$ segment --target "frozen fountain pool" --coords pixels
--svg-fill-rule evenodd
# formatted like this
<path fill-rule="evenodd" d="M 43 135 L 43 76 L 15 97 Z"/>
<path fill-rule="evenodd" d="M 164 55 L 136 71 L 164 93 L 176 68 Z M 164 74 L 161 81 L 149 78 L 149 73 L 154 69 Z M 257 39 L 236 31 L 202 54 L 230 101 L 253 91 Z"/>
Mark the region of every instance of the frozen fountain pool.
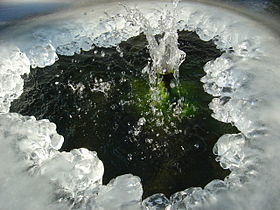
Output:
<path fill-rule="evenodd" d="M 221 52 L 214 47 L 213 43 L 201 41 L 195 33 L 179 32 L 179 38 L 180 48 L 185 50 L 188 55 L 188 60 L 181 65 L 180 82 L 185 89 L 184 96 L 195 105 L 196 111 L 190 116 L 183 118 L 179 121 L 175 118 L 170 122 L 166 122 L 162 125 L 156 125 L 157 118 L 150 113 L 149 100 L 149 84 L 146 76 L 142 74 L 142 70 L 147 64 L 149 57 L 145 35 L 138 36 L 120 44 L 121 55 L 115 48 L 95 48 L 88 52 L 83 52 L 74 56 L 59 56 L 59 60 L 53 65 L 43 69 L 37 68 L 33 70 L 26 79 L 24 91 L 20 98 L 14 101 L 10 110 L 25 115 L 33 115 L 38 119 L 48 119 L 56 124 L 58 133 L 64 136 L 64 141 L 61 150 L 66 151 L 83 147 L 97 152 L 98 156 L 104 164 L 105 170 L 102 183 L 107 183 L 113 178 L 121 174 L 131 173 L 140 177 L 144 190 L 144 197 L 160 192 L 168 196 L 180 190 L 194 186 L 204 186 L 213 179 L 224 179 L 228 172 L 220 167 L 216 161 L 212 149 L 218 138 L 225 133 L 237 133 L 236 129 L 229 124 L 222 123 L 212 118 L 208 105 L 211 101 L 211 97 L 204 92 L 200 78 L 205 75 L 203 65 L 207 62 L 221 55 Z"/>
<path fill-rule="evenodd" d="M 229 169 L 231 173 L 223 180 L 214 180 L 202 188 L 196 186 L 173 194 L 169 200 L 160 193 L 147 198 L 142 202 L 142 186 L 139 178 L 131 175 L 122 175 L 116 172 L 108 175 L 107 181 L 114 176 L 121 175 L 108 183 L 102 184 L 104 166 L 95 152 L 77 148 L 84 145 L 69 145 L 70 130 L 64 130 L 65 139 L 64 150 L 76 149 L 66 152 L 59 151 L 63 145 L 63 137 L 57 133 L 55 124 L 41 119 L 46 117 L 58 125 L 64 124 L 67 129 L 71 128 L 65 119 L 57 115 L 64 112 L 68 114 L 67 110 L 49 106 L 54 98 L 57 102 L 61 97 L 53 97 L 61 93 L 59 89 L 49 98 L 40 92 L 40 79 L 52 87 L 66 86 L 76 94 L 70 102 L 75 104 L 85 85 L 74 81 L 74 78 L 62 83 L 59 79 L 68 78 L 58 73 L 68 74 L 81 64 L 77 71 L 85 69 L 87 64 L 81 59 L 86 57 L 91 59 L 92 65 L 100 59 L 101 63 L 115 60 L 105 56 L 114 56 L 106 51 L 116 47 L 116 55 L 123 53 L 116 64 L 127 57 L 121 43 L 140 34 L 141 28 L 125 19 L 126 12 L 123 6 L 113 3 L 91 5 L 71 11 L 45 16 L 38 20 L 31 19 L 16 26 L 8 28 L 1 36 L 1 58 L 0 62 L 1 72 L 0 100 L 1 104 L 0 130 L 1 138 L 1 189 L 0 193 L 2 209 L 40 209 L 142 209 L 154 209 L 277 209 L 279 192 L 277 163 L 279 159 L 277 152 L 279 146 L 277 129 L 279 121 L 278 115 L 279 41 L 277 32 L 270 27 L 265 26 L 266 21 L 229 8 L 203 3 L 181 2 L 178 11 L 178 30 L 193 31 L 204 41 L 211 41 L 224 53 L 204 66 L 205 76 L 191 75 L 197 79 L 201 79 L 205 91 L 214 97 L 209 105 L 213 119 L 232 124 L 239 130 L 239 134 L 226 134 L 219 138 L 210 140 L 216 143 L 213 150 L 222 168 Z M 153 24 L 157 24 L 162 14 L 170 7 L 171 3 L 155 2 L 143 2 L 137 6 Z M 112 85 L 109 80 L 92 78 L 94 82 L 91 88 L 104 96 Z M 33 84 L 23 92 L 23 75 L 30 73 L 30 66 L 35 68 L 26 81 Z M 134 71 L 120 72 L 119 80 L 128 80 L 128 75 L 136 74 L 138 68 Z M 9 112 L 12 100 L 14 103 L 11 110 L 20 110 L 23 114 L 34 115 L 39 119 Z M 25 97 L 29 104 L 35 103 L 34 109 L 21 102 L 14 101 Z M 79 74 L 73 73 L 75 81 L 84 80 L 86 76 L 79 78 Z M 108 72 L 112 66 L 104 65 L 104 71 Z M 33 96 L 32 91 L 39 92 L 39 99 Z M 68 64 L 62 63 L 73 58 L 73 63 Z M 130 153 L 125 156 L 133 159 L 134 155 Z M 141 70 L 141 56 L 137 61 Z M 39 79 L 34 81 L 32 75 L 36 75 Z M 185 186 L 181 187 L 173 190 L 183 190 Z M 109 82 L 106 86 L 98 83 Z M 76 135 L 74 142 L 79 142 Z M 172 181 L 172 174 L 167 173 Z M 98 71 L 97 75 L 105 73 Z M 163 151 L 160 147 L 158 154 Z M 199 92 L 199 96 L 206 93 Z M 69 59 L 65 56 L 74 56 Z M 206 183 L 194 184 L 205 185 Z M 128 5 L 133 7 L 134 3 Z"/>

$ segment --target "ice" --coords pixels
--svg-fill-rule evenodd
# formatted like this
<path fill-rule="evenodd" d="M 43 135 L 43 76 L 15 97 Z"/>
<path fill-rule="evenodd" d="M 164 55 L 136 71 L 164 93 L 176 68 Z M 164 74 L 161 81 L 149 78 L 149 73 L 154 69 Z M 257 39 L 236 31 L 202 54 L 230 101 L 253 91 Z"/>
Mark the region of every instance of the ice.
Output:
<path fill-rule="evenodd" d="M 244 160 L 245 156 L 244 152 L 244 148 L 246 141 L 245 137 L 241 134 L 226 134 L 219 139 L 213 149 L 213 153 L 217 155 L 217 161 L 219 161 L 222 167 L 222 168 L 227 169 L 240 168 L 240 166 Z"/>
<path fill-rule="evenodd" d="M 101 187 L 96 198 L 96 201 L 88 204 L 89 209 L 115 210 L 113 209 L 127 209 L 136 210 L 141 208 L 141 200 L 143 191 L 141 183 L 139 178 L 129 174 L 126 175 L 120 176 L 110 181 L 108 185 Z"/>
<path fill-rule="evenodd" d="M 23 80 L 21 79 L 21 75 L 29 73 L 30 69 L 30 62 L 26 55 L 19 50 L 18 48 L 14 48 L 11 46 L 4 49 L 0 47 L 0 82 L 0 112 L 8 112 L 10 105 L 11 101 L 19 97 L 23 91 Z"/>
<path fill-rule="evenodd" d="M 201 205 L 205 204 L 207 197 L 209 197 L 209 194 L 207 190 L 203 190 L 202 188 L 198 187 L 194 187 L 184 190 L 185 191 L 175 193 L 172 197 L 171 195 L 171 202 L 172 206 L 171 209 L 178 210 L 176 209 L 181 210 L 185 209 L 189 210 L 192 209 L 197 206 L 201 206 Z"/>
<path fill-rule="evenodd" d="M 69 201 L 73 206 L 85 202 L 88 196 L 92 196 L 97 192 L 98 188 L 102 183 L 102 177 L 104 172 L 104 168 L 102 163 L 97 157 L 95 152 L 91 152 L 85 149 L 76 149 L 67 153 L 65 152 L 59 153 L 49 160 L 45 161 L 40 168 L 40 174 L 44 176 L 50 177 L 50 180 L 59 188 L 55 191 L 59 196 L 63 195 L 59 200 L 60 203 L 63 200 Z"/>
<path fill-rule="evenodd" d="M 170 209 L 171 205 L 170 206 L 170 201 L 167 199 L 165 195 L 160 193 L 161 194 L 155 194 L 149 197 L 144 200 L 143 200 L 142 204 L 144 208 L 144 209 L 149 210 L 161 210 Z"/>
<path fill-rule="evenodd" d="M 1 167 L 0 179 L 1 177 L 1 188 L 0 192 L 1 198 L 1 209 L 18 209 L 19 207 L 26 210 L 31 209 L 48 209 L 48 207 L 51 203 L 53 193 L 53 189 L 46 178 L 41 176 L 29 176 L 28 173 L 32 173 L 31 171 L 47 157 L 51 154 L 45 154 L 44 147 L 45 146 L 52 148 L 52 139 L 54 139 L 55 145 L 57 145 L 57 141 L 55 137 L 51 138 L 52 130 L 55 126 L 42 121 L 35 127 L 30 126 L 35 122 L 35 118 L 21 117 L 17 114 L 3 114 L 2 112 L 0 119 L 0 136 L 1 145 L 0 149 L 1 161 L 0 163 Z M 32 139 L 35 139 L 37 136 L 38 143 L 36 147 L 36 140 L 32 146 Z M 35 148 L 39 147 L 42 150 L 33 151 L 32 147 Z M 44 131 L 49 130 L 49 135 Z M 40 135 L 42 138 L 42 143 L 40 140 Z M 24 150 L 20 151 L 20 146 Z"/>
<path fill-rule="evenodd" d="M 279 167 L 279 108 L 280 84 L 279 65 L 280 43 L 278 34 L 274 33 L 276 27 L 264 18 L 259 18 L 234 11 L 230 8 L 199 3 L 183 2 L 178 5 L 178 29 L 195 31 L 204 40 L 213 40 L 219 49 L 224 51 L 223 55 L 215 60 L 207 63 L 204 68 L 206 74 L 201 80 L 204 84 L 204 90 L 215 97 L 209 106 L 213 111 L 213 117 L 220 121 L 233 124 L 239 129 L 239 134 L 226 134 L 219 138 L 213 150 L 222 167 L 232 171 L 225 180 L 214 180 L 203 188 L 195 187 L 176 193 L 169 199 L 159 193 L 141 201 L 143 192 L 140 179 L 129 174 L 114 178 L 108 185 L 102 185 L 103 165 L 95 152 L 80 148 L 67 152 L 59 152 L 63 142 L 63 137 L 57 134 L 55 125 L 47 120 L 37 120 L 33 117 L 23 116 L 9 112 L 10 102 L 19 97 L 23 89 L 23 80 L 21 76 L 29 73 L 31 67 L 52 65 L 57 59 L 57 54 L 70 55 L 94 48 L 94 45 L 104 47 L 116 46 L 121 42 L 142 32 L 143 28 L 127 19 L 127 12 L 124 7 L 113 3 L 106 3 L 63 12 L 50 16 L 38 17 L 9 28 L 1 34 L 0 63 L 0 168 L 0 209 L 98 209 L 102 210 L 119 209 L 137 210 L 142 208 L 151 209 L 216 209 L 276 209 L 280 206 Z M 153 26 L 159 23 L 160 16 L 169 6 L 162 2 L 140 2 L 137 7 Z M 93 91 L 108 91 L 112 84 L 103 86 L 105 89 Z M 134 8 L 134 1 L 127 5 Z"/>
<path fill-rule="evenodd" d="M 41 67 L 41 68 L 54 64 L 58 59 L 55 48 L 53 47 L 51 43 L 39 43 L 38 45 L 34 46 L 28 51 L 27 56 L 32 59 L 30 59 L 31 64 L 32 68 Z M 43 57 L 45 59 L 40 59 Z"/>
<path fill-rule="evenodd" d="M 2 156 L 6 157 L 12 155 L 13 158 L 8 160 L 17 159 L 10 163 L 11 169 L 2 160 L 1 165 L 7 166 L 9 171 L 2 173 L 3 179 L 1 183 L 2 187 L 7 187 L 14 184 L 12 183 L 20 176 L 24 183 L 19 183 L 27 188 L 25 190 L 29 193 L 34 193 L 39 190 L 36 185 L 34 186 L 29 182 L 39 180 L 43 181 L 39 186 L 47 185 L 48 192 L 44 206 L 50 205 L 52 200 L 56 201 L 58 205 L 63 205 L 83 209 L 88 203 L 92 202 L 101 209 L 115 209 L 109 207 L 114 202 L 114 207 L 118 206 L 140 206 L 140 202 L 143 190 L 139 178 L 131 175 L 125 175 L 118 177 L 107 185 L 102 185 L 102 179 L 104 171 L 103 163 L 99 159 L 96 153 L 83 148 L 73 150 L 69 152 L 58 152 L 63 142 L 63 137 L 57 134 L 55 124 L 51 123 L 47 120 L 42 120 L 38 121 L 33 117 L 24 117 L 18 114 L 0 114 L 0 127 L 1 143 L 8 151 L 3 151 Z M 3 175 L 8 176 L 12 169 L 16 171 L 16 176 L 8 178 Z M 36 204 L 31 204 L 27 206 L 36 206 Z M 16 185 L 13 190 L 18 190 Z M 24 186 L 29 183 L 30 187 Z M 1 208 L 4 206 L 1 201 Z M 29 208 L 20 208 L 24 210 Z M 41 207 L 36 208 L 41 210 Z"/>
<path fill-rule="evenodd" d="M 227 189 L 228 188 L 227 183 L 221 180 L 214 180 L 212 181 L 205 186 L 205 190 L 209 191 L 210 193 L 215 194 L 224 193 Z"/>

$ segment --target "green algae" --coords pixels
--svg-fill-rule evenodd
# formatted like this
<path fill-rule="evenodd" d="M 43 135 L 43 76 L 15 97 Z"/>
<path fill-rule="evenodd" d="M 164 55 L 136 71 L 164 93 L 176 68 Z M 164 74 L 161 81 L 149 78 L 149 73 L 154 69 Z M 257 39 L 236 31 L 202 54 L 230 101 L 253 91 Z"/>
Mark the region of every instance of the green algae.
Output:
<path fill-rule="evenodd" d="M 140 113 L 144 116 L 148 116 L 153 117 L 151 109 L 153 108 L 161 112 L 163 117 L 165 121 L 168 121 L 185 118 L 193 118 L 199 113 L 200 109 L 203 105 L 200 101 L 198 96 L 203 94 L 197 84 L 191 81 L 182 81 L 175 85 L 173 83 L 172 87 L 168 83 L 168 88 L 165 82 L 161 79 L 157 84 L 156 89 L 151 90 L 149 85 L 145 79 L 139 78 L 131 82 L 131 94 L 132 100 L 137 102 L 133 104 L 135 112 Z"/>

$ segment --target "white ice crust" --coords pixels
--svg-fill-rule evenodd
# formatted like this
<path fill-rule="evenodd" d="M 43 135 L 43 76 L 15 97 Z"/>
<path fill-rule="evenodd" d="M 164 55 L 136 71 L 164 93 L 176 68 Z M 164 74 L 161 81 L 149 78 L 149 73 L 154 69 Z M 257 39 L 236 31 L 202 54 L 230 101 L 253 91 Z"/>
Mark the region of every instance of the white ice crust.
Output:
<path fill-rule="evenodd" d="M 221 166 L 232 171 L 225 180 L 214 180 L 203 188 L 195 187 L 176 193 L 169 198 L 159 193 L 147 198 L 142 202 L 142 188 L 140 179 L 132 175 L 119 176 L 106 185 L 101 184 L 104 168 L 96 153 L 83 148 L 73 150 L 69 152 L 58 152 L 63 143 L 63 137 L 56 133 L 56 125 L 46 120 L 37 120 L 33 117 L 23 116 L 9 112 L 10 103 L 20 96 L 23 90 L 22 74 L 29 74 L 30 68 L 52 65 L 58 58 L 57 54 L 70 56 L 83 50 L 92 50 L 93 45 L 107 47 L 116 46 L 121 42 L 140 33 L 140 27 L 126 21 L 124 8 L 116 3 L 110 3 L 79 9 L 37 19 L 32 19 L 9 29 L 1 36 L 0 60 L 0 209 L 20 209 L 24 210 L 37 209 L 100 209 L 104 210 L 129 209 L 133 210 L 142 209 L 160 210 L 199 209 L 277 209 L 280 205 L 279 197 L 280 193 L 279 174 L 280 147 L 278 130 L 279 124 L 279 89 L 280 44 L 278 36 L 260 23 L 229 10 L 203 4 L 202 3 L 180 3 L 178 30 L 195 31 L 203 41 L 213 40 L 219 49 L 224 50 L 223 56 L 207 63 L 204 68 L 206 74 L 201 80 L 204 84 L 205 91 L 215 97 L 209 106 L 213 111 L 213 117 L 220 121 L 234 124 L 239 130 L 240 134 L 224 134 L 217 142 L 213 149 Z M 150 21 L 156 24 L 162 12 L 168 8 L 164 2 L 149 2 L 137 3 L 137 8 L 141 10 Z M 130 6 L 135 6 L 132 2 Z"/>

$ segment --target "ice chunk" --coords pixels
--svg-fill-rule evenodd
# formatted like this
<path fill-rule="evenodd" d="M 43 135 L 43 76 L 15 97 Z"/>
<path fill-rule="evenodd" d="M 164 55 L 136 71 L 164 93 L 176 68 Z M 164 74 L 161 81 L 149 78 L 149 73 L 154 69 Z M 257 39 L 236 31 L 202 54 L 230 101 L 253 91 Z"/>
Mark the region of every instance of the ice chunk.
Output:
<path fill-rule="evenodd" d="M 135 208 L 135 210 L 140 209 L 141 205 L 141 199 L 143 191 L 141 183 L 139 178 L 130 174 L 126 174 L 128 175 L 123 175 L 111 180 L 109 184 L 101 187 L 96 198 L 90 203 L 88 205 L 90 209 L 114 210 L 117 209 L 131 209 L 131 210 Z"/>
<path fill-rule="evenodd" d="M 244 135 L 240 134 L 229 134 L 222 136 L 215 145 L 213 149 L 213 153 L 217 155 L 218 155 L 217 161 L 219 161 L 222 167 L 222 168 L 227 169 L 239 168 L 243 161 L 245 156 L 244 152 L 244 148 L 246 141 Z"/>
<path fill-rule="evenodd" d="M 17 153 L 17 157 L 25 168 L 24 170 L 33 176 L 43 177 L 48 180 L 55 192 L 52 196 L 56 195 L 58 198 L 57 202 L 64 203 L 68 203 L 68 205 L 77 205 L 87 199 L 87 196 L 93 196 L 101 185 L 104 171 L 103 163 L 98 158 L 96 152 L 92 152 L 82 148 L 73 150 L 69 152 L 58 152 L 63 141 L 63 137 L 57 134 L 55 124 L 51 123 L 47 120 L 42 120 L 38 121 L 33 117 L 25 117 L 18 114 L 9 114 L 0 114 L 0 138 L 2 142 L 8 145 L 7 150 L 11 152 L 12 151 Z"/>
<path fill-rule="evenodd" d="M 225 181 L 219 180 L 214 180 L 212 181 L 206 185 L 204 189 L 208 191 L 212 194 L 222 193 L 226 191 L 228 188 L 227 183 L 223 182 Z"/>
<path fill-rule="evenodd" d="M 158 193 L 160 194 L 155 194 L 149 197 L 144 200 L 143 200 L 142 204 L 144 208 L 144 209 L 149 210 L 169 210 L 171 206 L 170 203 L 170 201 L 166 198 L 164 194 Z"/>
<path fill-rule="evenodd" d="M 23 80 L 21 77 L 21 75 L 29 73 L 30 69 L 30 64 L 29 60 L 25 54 L 21 52 L 18 48 L 10 47 L 0 48 L 0 112 L 9 112 L 10 103 L 15 99 L 19 97 L 23 91 Z"/>
<path fill-rule="evenodd" d="M 192 187 L 194 188 L 189 188 L 183 191 L 175 193 L 172 197 L 171 195 L 171 202 L 172 206 L 171 209 L 174 210 L 185 209 L 189 210 L 195 208 L 193 207 L 201 206 L 206 203 L 209 196 L 209 192 L 199 187 Z"/>
<path fill-rule="evenodd" d="M 27 53 L 27 55 L 30 59 L 31 64 L 32 68 L 41 67 L 41 68 L 54 64 L 58 59 L 55 48 L 53 47 L 51 43 L 39 42 L 38 45 L 32 46 L 32 47 Z"/>
<path fill-rule="evenodd" d="M 102 183 L 102 178 L 104 171 L 103 163 L 99 160 L 95 152 L 91 152 L 86 149 L 75 149 L 68 153 L 64 152 L 57 154 L 49 160 L 45 161 L 40 168 L 40 174 L 49 177 L 52 182 L 58 187 L 57 192 L 59 196 L 63 195 L 67 195 L 64 199 L 68 200 L 72 198 L 72 202 L 76 204 L 84 200 L 87 195 L 93 195 L 94 193 Z"/>

